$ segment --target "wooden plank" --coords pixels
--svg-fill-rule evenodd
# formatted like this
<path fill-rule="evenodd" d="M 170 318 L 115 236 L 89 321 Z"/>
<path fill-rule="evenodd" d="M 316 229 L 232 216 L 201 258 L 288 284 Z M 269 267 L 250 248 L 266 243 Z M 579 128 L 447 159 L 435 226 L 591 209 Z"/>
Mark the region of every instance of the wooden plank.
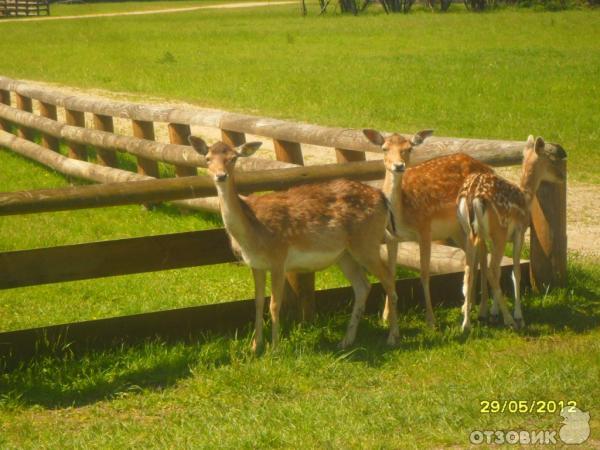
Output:
<path fill-rule="evenodd" d="M 97 157 L 98 161 L 101 165 L 114 168 L 118 168 L 118 161 L 114 149 L 110 149 L 99 147 L 97 149 Z M 93 120 L 94 128 L 97 130 L 110 133 L 114 133 L 114 125 L 113 118 L 110 116 L 97 114 L 93 114 Z"/>
<path fill-rule="evenodd" d="M 16 108 L 23 111 L 29 112 L 31 113 L 33 109 L 32 103 L 32 99 L 17 93 L 15 93 Z M 32 141 L 34 137 L 34 133 L 32 129 L 23 126 L 19 126 L 17 133 L 18 136 L 23 139 Z"/>
<path fill-rule="evenodd" d="M 85 128 L 85 118 L 84 113 L 76 110 L 65 109 L 65 113 L 66 123 L 76 127 Z M 68 141 L 68 156 L 73 159 L 84 161 L 87 160 L 87 152 L 85 146 L 81 144 L 76 143 L 72 141 Z"/>
<path fill-rule="evenodd" d="M 153 122 L 132 120 L 133 134 L 135 137 L 147 140 L 154 141 L 155 139 Z M 137 155 L 137 169 L 138 174 L 150 176 L 155 178 L 159 177 L 158 163 L 154 160 L 148 159 Z"/>
<path fill-rule="evenodd" d="M 167 341 L 188 341 L 210 333 L 231 333 L 246 329 L 250 331 L 254 318 L 253 300 L 236 301 L 103 319 L 0 333 L 0 360 L 8 371 L 22 362 L 51 353 L 58 357 L 64 349 L 77 355 L 87 351 L 131 344 L 157 337 Z M 462 273 L 431 276 L 432 298 L 436 304 L 442 303 L 446 306 L 459 306 L 462 302 Z M 325 315 L 349 310 L 353 293 L 350 287 L 343 287 L 315 292 L 317 313 Z M 397 280 L 396 287 L 400 303 L 409 306 L 422 305 L 420 278 Z M 383 290 L 380 284 L 374 284 L 368 297 L 366 314 L 381 313 L 383 302 Z M 511 291 L 510 267 L 506 266 L 502 268 L 502 286 L 506 293 Z M 528 286 L 528 264 L 522 264 L 523 286 Z"/>
<path fill-rule="evenodd" d="M 567 224 L 566 217 L 567 185 L 542 182 L 532 203 L 531 214 L 531 240 L 530 244 L 531 252 L 531 271 L 532 287 L 539 292 L 543 292 L 549 287 L 565 287 L 567 280 Z M 562 164 L 562 170 L 566 178 L 566 160 L 555 164 Z"/>
<path fill-rule="evenodd" d="M 168 125 L 168 129 L 170 141 L 172 144 L 181 145 L 188 145 L 188 138 L 191 134 L 191 130 L 189 125 L 172 123 Z M 196 176 L 198 173 L 196 167 L 193 167 L 181 165 L 175 165 L 175 169 L 176 175 L 181 177 L 190 176 Z"/>
<path fill-rule="evenodd" d="M 366 161 L 366 156 L 364 152 L 335 148 L 336 155 L 336 159 L 338 163 L 343 163 Z"/>
<path fill-rule="evenodd" d="M 282 313 L 299 321 L 308 321 L 313 319 L 315 314 L 315 273 L 306 273 L 288 272 L 286 275 L 286 281 L 282 306 Z M 273 140 L 276 158 L 279 161 L 303 166 L 304 162 L 300 143 L 278 140 Z"/>
<path fill-rule="evenodd" d="M 45 118 L 56 121 L 57 119 L 57 110 L 56 106 L 48 103 L 43 102 L 39 102 L 40 115 Z M 59 150 L 59 140 L 55 137 L 47 133 L 42 133 L 42 145 L 47 148 L 56 152 L 60 151 Z"/>
<path fill-rule="evenodd" d="M 221 140 L 225 143 L 233 147 L 236 147 L 245 143 L 246 142 L 244 133 L 237 132 L 223 129 L 221 131 Z"/>
<path fill-rule="evenodd" d="M 10 91 L 2 89 L 0 89 L 0 106 L 5 105 L 10 106 L 11 104 L 11 100 Z M 0 118 L 0 130 L 8 132 L 10 132 L 11 128 L 10 122 L 2 118 Z"/>
<path fill-rule="evenodd" d="M 190 232 L 107 241 L 0 253 L 0 289 L 104 277 L 223 263 L 237 261 L 231 251 L 229 239 L 223 228 L 214 230 Z"/>

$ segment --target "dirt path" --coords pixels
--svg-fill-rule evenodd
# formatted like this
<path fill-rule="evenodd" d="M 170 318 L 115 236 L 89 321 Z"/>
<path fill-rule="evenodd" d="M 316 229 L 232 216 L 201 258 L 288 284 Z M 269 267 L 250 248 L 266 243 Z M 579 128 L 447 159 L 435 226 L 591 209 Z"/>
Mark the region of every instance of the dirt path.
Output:
<path fill-rule="evenodd" d="M 567 214 L 568 250 L 589 259 L 600 261 L 600 205 L 597 200 L 600 196 L 600 185 L 589 184 L 569 181 L 568 187 Z M 183 102 L 167 102 L 162 98 L 147 96 L 135 96 L 129 93 L 98 90 L 81 90 L 35 81 L 31 83 L 43 84 L 75 95 L 82 94 L 122 101 L 133 101 L 158 104 L 165 106 L 191 108 L 199 106 Z M 335 163 L 336 159 L 332 148 L 307 145 L 302 146 L 305 164 L 309 165 Z M 274 151 L 272 142 L 263 137 L 247 135 L 247 140 L 260 140 L 264 142 L 263 147 L 256 155 L 269 159 L 274 159 Z M 192 132 L 203 136 L 209 143 L 220 139 L 220 133 L 218 129 L 192 126 Z M 119 134 L 132 135 L 130 120 L 114 118 L 115 132 Z M 515 166 L 496 169 L 501 175 L 515 182 L 519 180 L 520 168 Z M 156 141 L 169 143 L 167 124 L 156 123 L 155 128 Z M 367 160 L 380 159 L 381 155 L 374 153 L 367 153 Z M 64 111 L 59 110 L 59 120 L 64 121 Z M 92 127 L 91 119 L 87 126 Z"/>
<path fill-rule="evenodd" d="M 10 22 L 52 21 L 55 20 L 69 20 L 93 18 L 104 17 L 127 16 L 174 13 L 185 12 L 207 9 L 229 9 L 246 8 L 284 5 L 296 3 L 292 1 L 266 1 L 264 2 L 252 2 L 234 3 L 178 8 L 173 8 L 139 11 L 134 11 L 115 13 L 102 13 L 68 16 L 55 16 L 6 19 L 0 20 L 0 24 Z"/>

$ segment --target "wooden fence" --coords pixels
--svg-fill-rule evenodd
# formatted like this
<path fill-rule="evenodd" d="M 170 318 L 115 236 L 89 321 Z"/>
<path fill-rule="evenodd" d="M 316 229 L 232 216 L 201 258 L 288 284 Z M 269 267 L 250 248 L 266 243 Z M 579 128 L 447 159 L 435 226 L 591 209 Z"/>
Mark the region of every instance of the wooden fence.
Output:
<path fill-rule="evenodd" d="M 50 9 L 48 0 L 0 0 L 0 17 L 36 16 L 45 15 L 50 15 Z"/>
<path fill-rule="evenodd" d="M 213 182 L 204 176 L 197 176 L 197 168 L 206 166 L 205 159 L 186 145 L 192 126 L 219 128 L 222 141 L 235 145 L 245 142 L 246 133 L 272 139 L 276 161 L 257 158 L 245 158 L 237 178 L 242 192 L 282 189 L 299 183 L 345 177 L 364 181 L 383 178 L 384 170 L 381 161 L 366 161 L 365 152 L 380 152 L 364 138 L 360 130 L 325 127 L 201 108 L 180 108 L 121 102 L 69 94 L 56 89 L 0 77 L 0 145 L 67 175 L 107 184 L 0 194 L 0 215 L 32 213 L 127 204 L 171 201 L 182 206 L 211 211 L 217 211 Z M 38 284 L 232 261 L 223 231 L 214 231 L 149 237 L 16 252 L 0 253 L 0 285 L 2 289 Z M 532 214 L 531 281 L 535 288 L 564 285 L 566 275 L 566 186 L 543 184 L 534 203 Z M 520 164 L 524 142 L 434 137 L 414 151 L 415 162 L 460 151 L 496 166 Z M 346 289 L 314 293 L 314 274 L 289 274 L 285 301 L 303 317 L 310 317 L 318 306 L 314 299 L 340 292 L 349 297 Z M 0 334 L 0 354 L 26 354 L 40 334 L 65 337 L 69 330 L 87 328 L 83 324 Z M 304 167 L 302 144 L 330 147 L 340 164 Z M 447 300 L 461 297 L 455 274 L 438 276 Z M 126 152 L 136 157 L 137 174 L 120 167 L 116 152 Z M 133 137 L 114 134 L 113 118 L 130 119 Z M 167 123 L 170 143 L 156 142 L 154 123 Z M 159 179 L 158 162 L 173 166 L 177 178 Z M 420 290 L 404 279 L 399 284 L 410 284 L 410 289 L 399 294 L 411 302 L 419 298 Z M 87 336 L 107 336 L 96 327 L 114 320 L 128 322 L 127 317 L 89 323 L 94 332 Z M 209 322 L 230 328 L 239 322 L 223 317 Z M 245 324 L 253 318 L 246 306 L 239 306 Z M 96 162 L 87 162 L 89 146 L 96 148 Z M 58 108 L 64 108 L 65 123 L 58 122 Z M 238 307 L 213 305 L 209 309 L 218 315 L 221 308 Z M 65 157 L 59 151 L 60 141 L 66 145 L 68 153 Z M 119 265 L 105 263 L 118 254 Z M 133 321 L 146 318 L 164 312 L 139 316 Z M 94 128 L 86 128 L 86 113 Z M 42 145 L 35 142 L 39 133 Z M 37 101 L 37 115 L 32 101 Z"/>

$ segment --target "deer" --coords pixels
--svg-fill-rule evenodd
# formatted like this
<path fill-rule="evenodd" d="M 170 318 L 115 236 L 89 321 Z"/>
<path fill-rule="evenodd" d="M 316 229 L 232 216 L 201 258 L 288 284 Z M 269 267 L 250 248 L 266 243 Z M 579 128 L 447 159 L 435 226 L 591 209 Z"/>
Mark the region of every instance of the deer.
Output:
<path fill-rule="evenodd" d="M 486 240 L 490 242 L 491 259 L 487 273 L 493 296 L 492 316 L 497 316 L 500 308 L 505 326 L 520 330 L 525 324 L 522 313 L 520 285 L 521 276 L 520 267 L 520 259 L 525 233 L 530 223 L 531 204 L 542 181 L 554 183 L 566 183 L 566 176 L 561 164 L 567 157 L 565 150 L 557 144 L 546 145 L 543 138 L 530 135 L 524 147 L 521 179 L 519 186 L 495 174 L 489 173 L 474 173 L 467 177 L 457 197 L 457 216 L 461 225 L 467 236 L 466 249 L 467 265 L 475 269 L 478 263 L 483 267 L 488 264 Z M 507 241 L 513 243 L 513 267 L 512 276 L 515 300 L 514 307 L 514 319 L 510 313 L 500 287 L 501 263 Z M 473 302 L 474 280 L 471 272 L 465 279 L 465 301 L 463 307 L 463 331 L 470 329 L 469 313 Z M 487 318 L 488 301 L 487 297 L 482 297 L 479 318 Z"/>
<path fill-rule="evenodd" d="M 379 279 L 392 306 L 397 304 L 394 275 L 380 255 L 380 244 L 385 241 L 391 213 L 387 200 L 380 190 L 362 183 L 345 179 L 296 186 L 284 191 L 244 197 L 238 194 L 235 178 L 235 165 L 238 158 L 251 156 L 260 146 L 261 142 L 249 142 L 235 148 L 223 142 L 218 142 L 209 147 L 200 137 L 190 136 L 189 141 L 195 151 L 204 156 L 218 193 L 222 218 L 233 250 L 252 270 L 255 292 L 255 327 L 252 348 L 257 353 L 263 346 L 263 314 L 267 270 L 271 275 L 271 295 L 270 310 L 272 325 L 272 348 L 279 343 L 280 315 L 286 272 L 313 272 L 337 264 L 352 286 L 354 294 L 354 304 L 347 330 L 339 346 L 345 349 L 354 342 L 371 285 L 366 275 L 366 270 Z M 395 345 L 399 337 L 397 313 L 390 314 L 388 344 Z"/>
<path fill-rule="evenodd" d="M 435 318 L 431 301 L 429 281 L 430 275 L 431 241 L 451 239 L 462 248 L 465 249 L 465 233 L 458 221 L 456 213 L 456 198 L 466 178 L 473 173 L 493 173 L 493 168 L 463 153 L 458 153 L 435 158 L 410 167 L 411 151 L 433 134 L 433 130 L 421 130 L 409 138 L 395 133 L 384 137 L 378 130 L 364 128 L 363 133 L 370 142 L 381 147 L 384 157 L 384 164 L 399 167 L 402 176 L 392 176 L 393 172 L 387 170 L 382 189 L 391 205 L 395 226 L 395 234 L 388 244 L 388 262 L 391 270 L 395 270 L 398 241 L 415 241 L 419 243 L 420 263 L 420 276 L 426 307 L 426 320 L 429 327 L 435 328 Z M 394 306 L 386 301 L 383 317 L 385 321 Z"/>

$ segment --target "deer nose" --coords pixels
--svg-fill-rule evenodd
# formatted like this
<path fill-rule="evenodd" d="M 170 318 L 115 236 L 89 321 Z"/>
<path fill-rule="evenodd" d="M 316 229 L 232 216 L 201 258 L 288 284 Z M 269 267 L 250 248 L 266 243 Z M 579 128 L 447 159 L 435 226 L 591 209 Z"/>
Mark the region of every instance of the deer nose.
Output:
<path fill-rule="evenodd" d="M 395 172 L 404 172 L 405 170 L 405 163 L 394 163 L 392 166 L 392 170 Z"/>
<path fill-rule="evenodd" d="M 215 181 L 220 182 L 222 182 L 226 180 L 228 175 L 227 174 L 222 172 L 223 173 L 219 173 L 215 174 Z"/>

